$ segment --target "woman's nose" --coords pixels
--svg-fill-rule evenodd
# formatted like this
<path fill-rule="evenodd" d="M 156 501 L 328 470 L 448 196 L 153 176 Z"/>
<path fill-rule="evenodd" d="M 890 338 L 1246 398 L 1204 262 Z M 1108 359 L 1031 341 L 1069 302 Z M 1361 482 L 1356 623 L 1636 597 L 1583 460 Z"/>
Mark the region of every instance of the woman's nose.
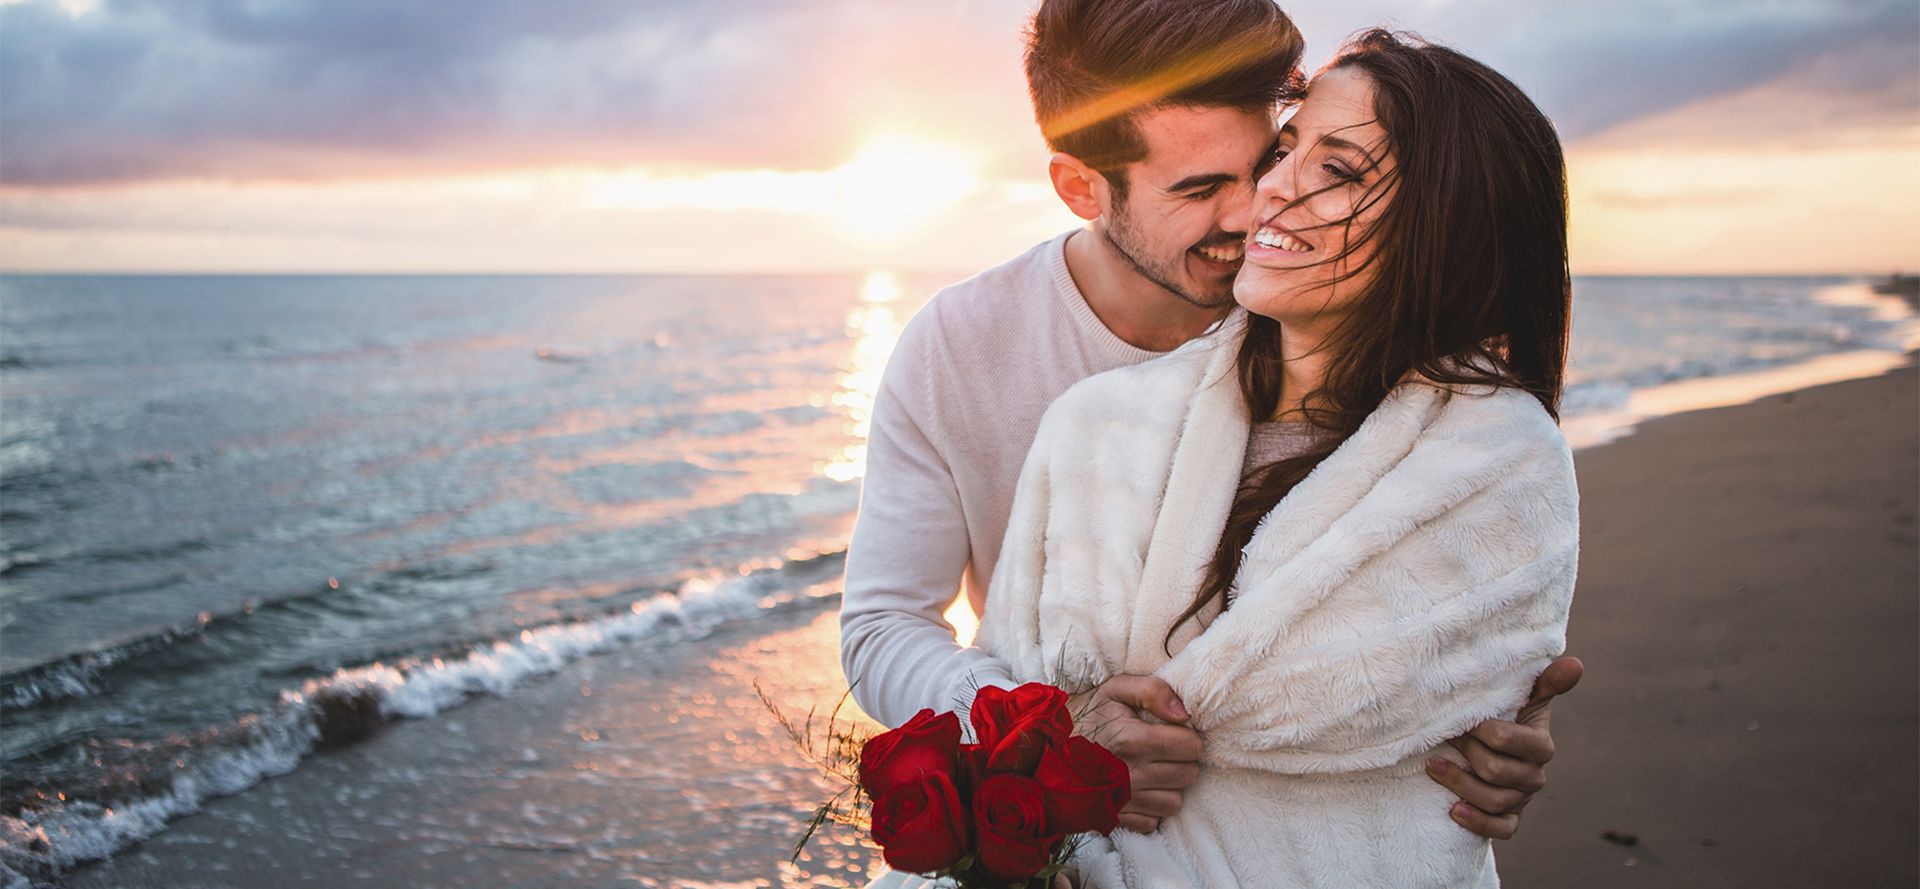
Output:
<path fill-rule="evenodd" d="M 1256 206 L 1291 203 L 1295 197 L 1296 168 L 1291 153 L 1274 164 L 1261 176 L 1256 185 L 1255 198 Z"/>

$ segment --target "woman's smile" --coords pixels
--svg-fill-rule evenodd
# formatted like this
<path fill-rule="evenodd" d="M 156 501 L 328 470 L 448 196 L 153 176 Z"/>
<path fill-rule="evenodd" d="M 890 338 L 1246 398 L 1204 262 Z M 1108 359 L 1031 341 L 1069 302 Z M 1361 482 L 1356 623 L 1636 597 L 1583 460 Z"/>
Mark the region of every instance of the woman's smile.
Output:
<path fill-rule="evenodd" d="M 1262 259 L 1295 257 L 1314 252 L 1314 247 L 1275 223 L 1269 223 L 1254 232 L 1249 241 L 1248 256 L 1256 262 Z M 1277 257 L 1268 256 L 1272 253 L 1281 254 Z"/>

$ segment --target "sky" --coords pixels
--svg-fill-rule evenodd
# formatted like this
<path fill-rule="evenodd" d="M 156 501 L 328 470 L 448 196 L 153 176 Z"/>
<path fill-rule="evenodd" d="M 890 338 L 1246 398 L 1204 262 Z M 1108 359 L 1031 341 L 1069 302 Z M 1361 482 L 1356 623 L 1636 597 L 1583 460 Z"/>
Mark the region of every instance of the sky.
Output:
<path fill-rule="evenodd" d="M 0 271 L 265 272 L 747 272 L 980 270 L 1074 224 L 1045 181 L 1048 153 L 1032 121 L 1020 67 L 1020 33 L 1035 0 L 701 0 L 0 0 Z M 1386 23 L 1462 49 L 1515 79 L 1555 121 L 1568 152 L 1576 274 L 1880 273 L 1920 269 L 1920 4 L 1910 0 L 1347 0 L 1282 4 L 1306 35 L 1311 68 L 1360 28 Z"/>

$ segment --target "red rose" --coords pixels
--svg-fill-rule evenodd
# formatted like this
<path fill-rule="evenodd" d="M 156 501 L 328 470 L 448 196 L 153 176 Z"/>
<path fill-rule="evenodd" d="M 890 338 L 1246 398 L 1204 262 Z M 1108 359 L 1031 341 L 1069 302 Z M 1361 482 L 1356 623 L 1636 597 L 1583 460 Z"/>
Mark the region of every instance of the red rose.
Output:
<path fill-rule="evenodd" d="M 972 793 L 987 774 L 987 750 L 980 744 L 961 744 L 955 759 L 954 783 L 964 798 L 971 798 Z"/>
<path fill-rule="evenodd" d="M 917 782 L 927 775 L 941 774 L 952 784 L 955 756 L 959 745 L 960 731 L 957 716 L 950 712 L 935 716 L 931 709 L 923 709 L 903 726 L 876 736 L 865 743 L 860 754 L 860 784 L 875 801 L 890 794 L 894 788 Z"/>
<path fill-rule="evenodd" d="M 894 787 L 886 795 L 875 798 L 870 830 L 888 865 L 898 870 L 916 873 L 930 873 L 948 868 L 964 854 L 968 847 L 968 825 L 957 791 L 947 774 L 930 773 L 917 780 Z"/>
<path fill-rule="evenodd" d="M 1046 818 L 1043 787 L 1033 779 L 1011 774 L 999 774 L 986 777 L 973 798 L 974 825 L 978 838 L 978 854 L 981 865 L 996 878 L 1017 881 L 1028 879 L 1048 864 L 1061 836 L 1059 832 L 1050 830 Z"/>
<path fill-rule="evenodd" d="M 1010 691 L 991 686 L 980 689 L 972 705 L 970 716 L 980 747 L 986 752 L 988 772 L 1031 775 L 1046 748 L 1063 744 L 1072 731 L 1072 720 L 1066 708 L 1067 695 L 1061 689 L 1041 683 L 1029 683 Z"/>
<path fill-rule="evenodd" d="M 1033 777 L 1046 790 L 1046 807 L 1049 826 L 1061 833 L 1095 832 L 1108 835 L 1117 825 L 1119 812 L 1130 798 L 1130 778 L 1127 764 L 1102 746 L 1083 737 L 1070 737 L 1064 746 L 1051 748 L 1044 753 Z"/>

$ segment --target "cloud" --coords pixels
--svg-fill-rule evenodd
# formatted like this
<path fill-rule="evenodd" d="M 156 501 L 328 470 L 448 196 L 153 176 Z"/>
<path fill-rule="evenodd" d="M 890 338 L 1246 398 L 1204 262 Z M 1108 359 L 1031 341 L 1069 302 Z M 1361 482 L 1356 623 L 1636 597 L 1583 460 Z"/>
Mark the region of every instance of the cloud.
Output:
<path fill-rule="evenodd" d="M 1025 120 L 1014 34 L 951 27 L 967 6 L 874 5 L 851 0 L 804 4 L 761 0 L 714 0 L 692 4 L 659 0 L 475 0 L 457 3 L 399 3 L 385 0 L 111 0 L 77 16 L 46 0 L 0 4 L 0 131 L 9 134 L 0 157 L 0 183 L 66 185 L 177 177 L 328 178 L 567 163 L 613 165 L 650 163 L 818 168 L 843 161 L 875 116 L 932 117 L 925 100 L 984 54 L 1002 75 L 972 81 L 1000 85 L 999 95 L 954 89 L 937 105 L 951 127 Z"/>
<path fill-rule="evenodd" d="M 1565 140 L 1580 139 L 1638 119 L 1778 78 L 1819 58 L 1829 59 L 1824 85 L 1834 94 L 1884 90 L 1889 81 L 1911 83 L 1920 78 L 1920 6 L 1909 0 L 1622 0 L 1578 3 L 1481 0 L 1435 3 L 1428 0 L 1366 10 L 1333 12 L 1308 3 L 1291 5 L 1315 52 L 1330 54 L 1340 40 L 1360 28 L 1380 24 L 1410 29 L 1471 54 L 1514 79 L 1551 115 Z M 1920 102 L 1908 96 L 1903 111 L 1920 116 Z"/>
<path fill-rule="evenodd" d="M 1920 46 L 1898 36 L 1866 40 L 1807 60 L 1774 79 L 1627 121 L 1584 140 L 1580 147 L 1595 150 L 1657 148 L 1669 150 L 1718 148 L 1748 151 L 1791 149 L 1806 151 L 1872 145 L 1920 151 L 1920 60 L 1910 64 L 1903 56 L 1920 51 Z"/>
<path fill-rule="evenodd" d="M 994 175 L 1036 175 L 1045 155 L 1031 124 L 1019 68 L 1019 31 L 1034 0 L 989 0 L 936 4 L 840 0 L 465 0 L 440 3 L 360 0 L 0 0 L 0 185 L 57 187 L 176 179 L 323 180 L 441 175 L 547 166 L 825 170 L 843 163 L 874 127 L 901 127 L 996 148 L 987 168 Z M 1390 20 L 1462 48 L 1512 76 L 1535 96 L 1571 141 L 1817 68 L 1819 88 L 1839 106 L 1909 121 L 1920 112 L 1920 8 L 1910 0 L 1628 0 L 1574 4 L 1528 0 L 1399 0 L 1357 10 L 1352 4 L 1285 3 L 1320 54 L 1358 28 Z"/>

